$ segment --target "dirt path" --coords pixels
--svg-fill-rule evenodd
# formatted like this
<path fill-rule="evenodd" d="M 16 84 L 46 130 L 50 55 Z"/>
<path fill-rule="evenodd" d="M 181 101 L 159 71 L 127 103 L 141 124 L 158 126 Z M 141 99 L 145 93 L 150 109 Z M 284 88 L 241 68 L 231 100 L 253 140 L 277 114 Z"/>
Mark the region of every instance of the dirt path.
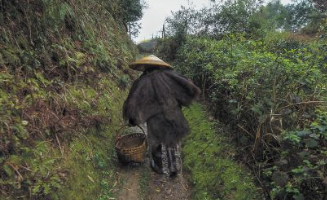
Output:
<path fill-rule="evenodd" d="M 176 177 L 172 178 L 168 178 L 164 176 L 151 172 L 151 178 L 148 185 L 149 187 L 149 191 L 148 196 L 144 199 L 149 200 L 168 200 L 166 199 L 173 200 L 190 200 L 190 188 L 185 178 L 180 174 Z"/>
<path fill-rule="evenodd" d="M 139 199 L 140 193 L 139 195 L 140 187 L 139 183 L 140 177 L 140 170 L 134 167 L 126 166 L 123 167 L 122 166 L 118 173 L 118 176 L 122 184 L 121 191 L 120 189 L 119 195 L 117 199 L 120 200 L 135 200 Z"/>
<path fill-rule="evenodd" d="M 119 200 L 184 200 L 190 200 L 190 188 L 186 179 L 182 172 L 173 178 L 169 178 L 164 175 L 157 174 L 151 170 L 150 165 L 150 158 L 148 154 L 145 162 L 139 166 L 123 166 L 119 165 L 118 169 L 118 178 L 121 185 L 122 185 L 117 198 Z M 131 127 L 129 132 L 143 132 L 137 127 Z M 144 125 L 142 129 L 146 131 L 146 127 Z"/>
<path fill-rule="evenodd" d="M 120 167 L 118 174 L 122 186 L 117 199 L 120 200 L 178 200 L 190 200 L 190 188 L 187 182 L 186 178 L 184 178 L 182 174 L 180 174 L 173 178 L 169 178 L 163 175 L 157 174 L 150 169 L 149 164 L 148 158 L 146 162 L 141 165 L 142 166 L 134 167 L 130 166 Z"/>

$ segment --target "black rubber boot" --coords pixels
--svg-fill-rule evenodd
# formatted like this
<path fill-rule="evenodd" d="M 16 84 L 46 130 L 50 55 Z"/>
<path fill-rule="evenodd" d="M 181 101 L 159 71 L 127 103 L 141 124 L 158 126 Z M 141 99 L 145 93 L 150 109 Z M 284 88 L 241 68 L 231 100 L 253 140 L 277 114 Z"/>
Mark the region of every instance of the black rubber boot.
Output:
<path fill-rule="evenodd" d="M 168 164 L 170 175 L 170 177 L 175 177 L 177 175 L 178 169 L 177 171 L 176 161 L 175 150 L 171 148 L 168 148 L 167 152 L 168 160 Z"/>
<path fill-rule="evenodd" d="M 162 168 L 161 168 L 156 164 L 154 160 L 151 160 L 150 165 L 152 170 L 158 174 L 163 174 L 163 172 Z"/>
<path fill-rule="evenodd" d="M 162 154 L 161 149 L 161 145 L 159 145 L 152 153 L 152 159 L 150 163 L 150 165 L 153 171 L 154 171 L 159 174 L 163 174 L 162 163 L 162 157 L 161 159 Z"/>

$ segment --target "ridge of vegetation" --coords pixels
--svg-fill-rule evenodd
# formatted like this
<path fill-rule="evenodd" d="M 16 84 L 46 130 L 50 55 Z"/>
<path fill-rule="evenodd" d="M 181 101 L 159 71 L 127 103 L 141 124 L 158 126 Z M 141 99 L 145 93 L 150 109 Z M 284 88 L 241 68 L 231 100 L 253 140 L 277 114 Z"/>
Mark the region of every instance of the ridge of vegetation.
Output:
<path fill-rule="evenodd" d="M 127 69 L 127 64 L 135 54 L 136 50 L 126 31 L 130 33 L 137 30 L 136 22 L 142 15 L 142 6 L 139 1 L 97 0 L 93 1 L 75 0 L 1 0 L 0 5 L 0 192 L 0 199 L 107 199 L 112 197 L 115 184 L 113 144 L 113 139 L 122 122 L 120 109 L 126 93 L 125 89 L 133 75 Z"/>
<path fill-rule="evenodd" d="M 233 133 L 232 137 L 238 145 L 237 157 L 253 171 L 265 193 L 268 199 L 281 200 L 287 199 L 303 200 L 324 199 L 327 195 L 327 164 L 326 160 L 327 140 L 326 96 L 327 80 L 326 74 L 327 66 L 326 41 L 327 13 L 325 3 L 317 0 L 307 0 L 295 1 L 291 4 L 283 5 L 278 1 L 272 1 L 265 5 L 255 0 L 228 0 L 200 10 L 183 7 L 167 20 L 165 38 L 159 39 L 156 51 L 162 57 L 174 64 L 175 68 L 195 82 L 203 90 L 203 98 L 209 106 L 213 116 L 230 127 Z M 207 195 L 212 197 L 216 195 L 216 188 L 211 188 Z M 216 144 L 216 150 L 221 148 Z"/>
<path fill-rule="evenodd" d="M 287 50 L 277 55 L 264 49 L 275 49 L 267 46 L 259 41 L 244 40 L 240 37 L 230 37 L 226 40 L 214 41 L 207 39 L 188 39 L 180 51 L 179 69 L 183 71 L 207 92 L 206 96 L 210 109 L 214 116 L 230 126 L 235 133 L 235 139 L 239 145 L 240 159 L 249 164 L 257 175 L 261 174 L 262 184 L 271 199 L 288 198 L 309 198 L 313 197 L 324 198 L 324 181 L 326 174 L 325 167 L 326 135 L 326 108 L 325 104 L 326 90 L 326 77 L 323 72 L 325 68 L 324 61 L 318 58 L 325 58 L 325 55 L 319 56 L 320 43 L 311 42 L 303 47 Z M 310 181 L 311 186 L 305 184 Z"/>

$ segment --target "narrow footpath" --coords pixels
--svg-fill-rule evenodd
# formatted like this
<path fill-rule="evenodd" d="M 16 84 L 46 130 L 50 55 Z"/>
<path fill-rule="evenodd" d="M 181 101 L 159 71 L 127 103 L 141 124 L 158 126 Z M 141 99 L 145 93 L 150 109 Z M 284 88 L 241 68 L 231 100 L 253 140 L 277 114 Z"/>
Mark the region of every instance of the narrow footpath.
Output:
<path fill-rule="evenodd" d="M 256 185 L 255 179 L 248 169 L 234 159 L 237 149 L 226 135 L 223 129 L 224 125 L 214 121 L 211 117 L 208 116 L 200 104 L 194 104 L 189 108 L 185 108 L 184 113 L 190 125 L 191 131 L 190 135 L 185 138 L 182 149 L 183 155 L 183 170 L 176 178 L 170 178 L 154 173 L 150 167 L 150 157 L 148 154 L 145 162 L 139 166 L 118 166 L 118 181 L 120 186 L 117 195 L 116 199 L 121 200 L 195 200 L 211 199 L 232 200 L 261 200 L 265 199 L 261 188 Z"/>
<path fill-rule="evenodd" d="M 118 200 L 177 200 L 191 200 L 190 195 L 191 194 L 190 187 L 187 181 L 184 177 L 182 173 L 176 177 L 172 178 L 165 177 L 167 176 L 157 174 L 152 171 L 149 166 L 149 158 L 146 162 L 139 166 L 126 166 L 120 167 L 118 174 L 119 180 L 122 185 L 118 195 Z"/>
<path fill-rule="evenodd" d="M 185 176 L 183 171 L 175 177 L 171 178 L 156 173 L 151 170 L 150 165 L 150 157 L 148 154 L 144 163 L 138 166 L 124 166 L 120 165 L 118 168 L 118 179 L 121 185 L 121 189 L 118 194 L 118 200 L 180 200 L 190 200 L 190 193 L 191 195 L 190 187 Z M 134 127 L 128 132 L 143 132 L 138 127 Z M 146 127 L 143 126 L 143 130 L 146 131 Z"/>

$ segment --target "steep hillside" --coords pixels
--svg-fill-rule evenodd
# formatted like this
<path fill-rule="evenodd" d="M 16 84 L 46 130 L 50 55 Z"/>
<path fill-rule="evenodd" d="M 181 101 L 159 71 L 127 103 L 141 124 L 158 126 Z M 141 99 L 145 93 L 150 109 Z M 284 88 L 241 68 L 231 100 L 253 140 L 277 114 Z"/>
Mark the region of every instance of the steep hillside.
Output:
<path fill-rule="evenodd" d="M 131 16 L 127 9 L 129 1 L 110 0 L 106 1 L 98 0 L 1 0 L 0 5 L 0 189 L 0 199 L 107 199 L 111 196 L 110 189 L 114 187 L 113 174 L 113 166 L 111 166 L 113 138 L 122 123 L 120 115 L 120 110 L 125 93 L 124 88 L 129 84 L 131 76 L 126 68 L 127 64 L 133 56 L 134 47 L 126 32 L 126 24 Z"/>

